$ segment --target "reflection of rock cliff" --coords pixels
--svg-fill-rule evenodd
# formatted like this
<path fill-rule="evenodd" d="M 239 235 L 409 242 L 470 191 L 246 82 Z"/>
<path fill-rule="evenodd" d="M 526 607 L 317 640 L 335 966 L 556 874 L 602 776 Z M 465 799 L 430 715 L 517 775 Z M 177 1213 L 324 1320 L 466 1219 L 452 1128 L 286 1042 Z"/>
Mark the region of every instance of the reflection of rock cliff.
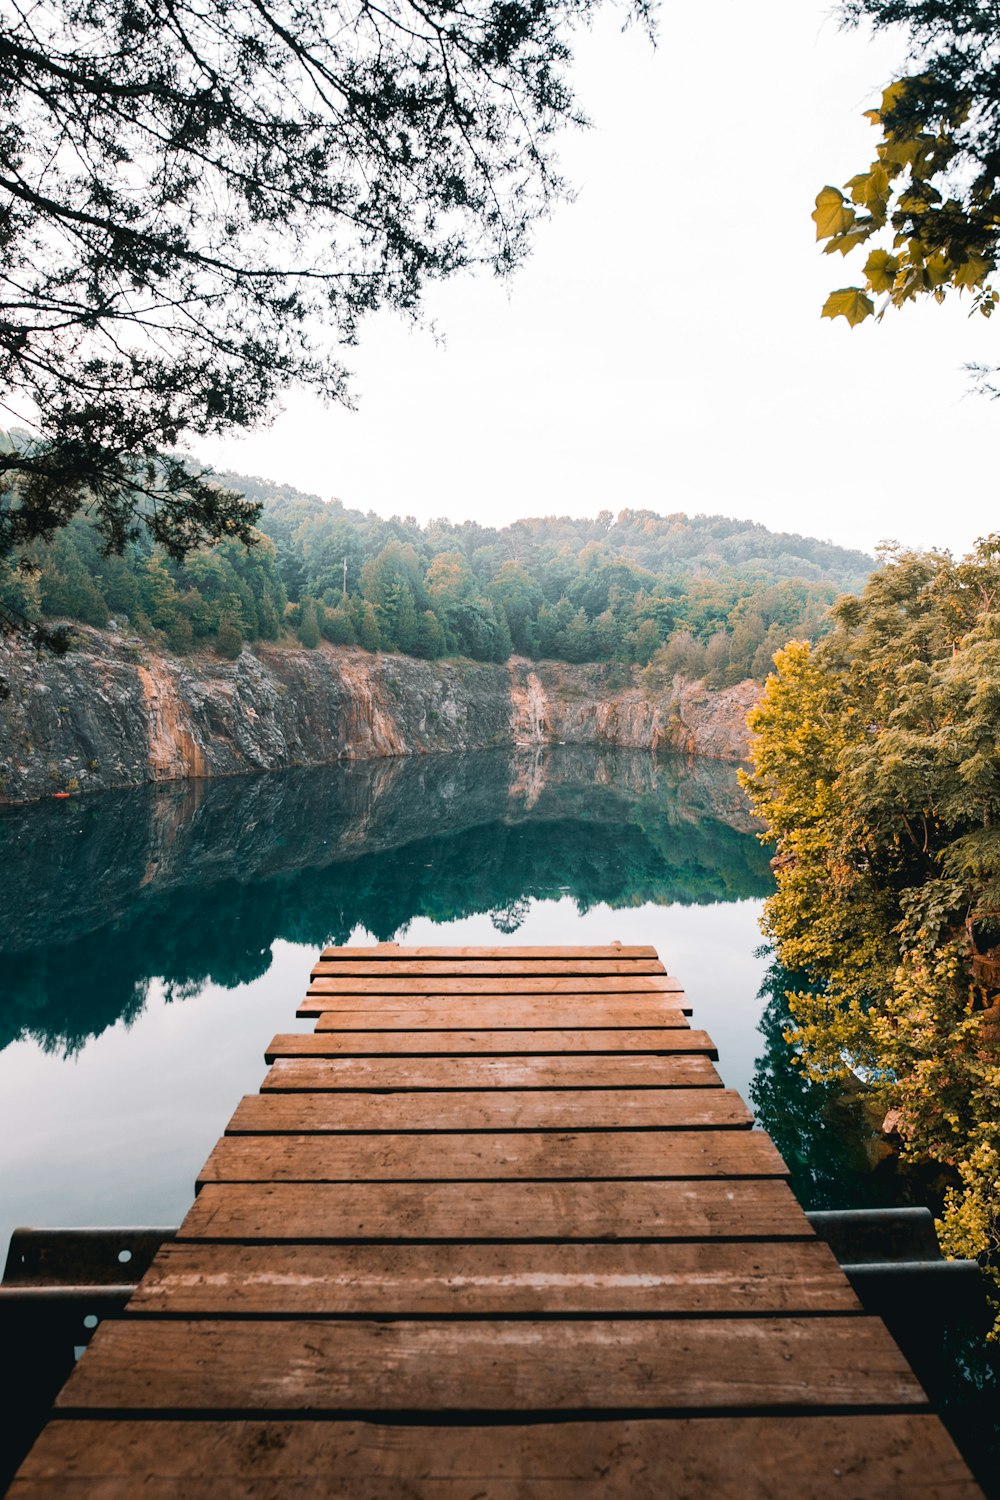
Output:
<path fill-rule="evenodd" d="M 510 662 L 507 666 L 428 661 L 324 646 L 315 651 L 269 648 L 228 663 L 207 654 L 185 660 L 159 657 L 120 636 L 81 629 L 82 646 L 64 658 L 38 657 L 15 642 L 0 643 L 0 669 L 10 688 L 0 707 L 0 801 L 27 801 L 66 789 L 97 790 L 193 777 L 209 777 L 410 754 L 554 743 L 589 743 L 647 749 L 671 748 L 722 759 L 739 760 L 746 751 L 745 713 L 758 691 L 752 682 L 714 693 L 679 678 L 654 697 L 642 690 L 636 671 L 623 665 Z"/>
<path fill-rule="evenodd" d="M 265 972 L 274 940 L 345 941 L 359 923 L 382 939 L 396 937 L 417 914 L 440 919 L 491 911 L 499 931 L 515 931 L 518 912 L 530 898 L 572 896 L 580 906 L 713 901 L 761 896 L 771 885 L 767 855 L 757 841 L 731 765 L 615 749 L 546 748 L 392 759 L 245 780 L 194 781 L 7 810 L 0 814 L 0 849 L 6 897 L 0 909 L 0 1042 L 25 1030 L 51 1041 L 81 1039 L 142 1005 L 149 978 L 159 975 L 178 996 L 207 978 L 230 985 Z"/>

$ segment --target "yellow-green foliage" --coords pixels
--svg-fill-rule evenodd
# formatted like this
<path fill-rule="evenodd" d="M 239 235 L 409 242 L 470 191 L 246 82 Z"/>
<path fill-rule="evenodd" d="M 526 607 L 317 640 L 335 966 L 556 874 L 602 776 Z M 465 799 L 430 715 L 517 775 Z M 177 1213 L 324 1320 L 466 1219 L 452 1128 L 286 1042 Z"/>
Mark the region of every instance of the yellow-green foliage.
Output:
<path fill-rule="evenodd" d="M 1000 300 L 990 278 L 995 269 L 1000 228 L 1000 198 L 979 185 L 971 194 L 960 170 L 969 153 L 968 124 L 972 101 L 967 93 L 943 93 L 930 73 L 900 78 L 884 90 L 880 106 L 865 113 L 881 134 L 874 161 L 845 184 L 846 193 L 828 184 L 818 193 L 813 219 L 825 252 L 846 255 L 859 246 L 870 246 L 864 266 L 864 285 L 833 290 L 823 308 L 822 317 L 844 317 L 852 328 L 876 312 L 873 296 L 884 295 L 885 305 L 899 307 L 928 293 L 940 302 L 951 292 L 970 292 L 974 309 L 989 317 Z"/>
<path fill-rule="evenodd" d="M 753 769 L 742 780 L 777 847 L 776 893 L 766 904 L 765 928 L 785 969 L 806 972 L 814 989 L 788 997 L 796 1028 L 790 1036 L 817 1077 L 856 1071 L 895 1118 L 908 1155 L 945 1164 L 953 1178 L 940 1228 L 948 1254 L 975 1256 L 1000 1269 L 1000 1217 L 997 1175 L 1000 1152 L 1000 965 L 1000 874 L 1000 542 L 992 537 L 959 563 L 942 553 L 892 553 L 858 599 L 845 599 L 835 608 L 836 628 L 817 648 L 795 642 L 778 655 L 761 702 L 751 715 Z"/>

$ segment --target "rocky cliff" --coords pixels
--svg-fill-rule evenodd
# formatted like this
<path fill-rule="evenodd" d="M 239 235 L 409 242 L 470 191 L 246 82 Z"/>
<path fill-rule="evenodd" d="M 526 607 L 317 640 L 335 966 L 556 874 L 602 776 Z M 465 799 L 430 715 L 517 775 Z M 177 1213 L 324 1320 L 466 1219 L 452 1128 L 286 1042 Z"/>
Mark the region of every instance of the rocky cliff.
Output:
<path fill-rule="evenodd" d="M 461 662 L 434 662 L 323 645 L 315 651 L 262 646 L 230 663 L 207 653 L 183 659 L 156 655 L 138 638 L 80 628 L 78 647 L 64 657 L 40 656 L 14 639 L 0 643 L 0 677 L 6 685 L 0 705 L 0 802 L 23 802 L 65 791 L 86 791 L 411 754 L 555 743 L 595 744 L 646 749 L 674 749 L 719 759 L 740 760 L 746 753 L 745 714 L 759 690 L 751 681 L 716 693 L 677 677 L 657 693 L 645 691 L 635 670 L 616 664 L 533 663 L 518 658 L 503 666 Z"/>

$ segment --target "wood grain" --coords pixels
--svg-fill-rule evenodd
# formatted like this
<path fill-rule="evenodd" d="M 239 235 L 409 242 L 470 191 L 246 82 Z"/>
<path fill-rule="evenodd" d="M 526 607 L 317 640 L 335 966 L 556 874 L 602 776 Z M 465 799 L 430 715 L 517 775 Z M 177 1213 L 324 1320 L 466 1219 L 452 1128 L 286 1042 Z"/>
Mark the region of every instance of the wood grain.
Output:
<path fill-rule="evenodd" d="M 302 1183 L 205 1184 L 180 1227 L 178 1239 L 251 1240 L 410 1240 L 482 1241 L 551 1239 L 556 1241 L 745 1238 L 814 1238 L 808 1222 L 787 1185 L 779 1179 L 736 1179 L 521 1182 L 347 1183 Z"/>
<path fill-rule="evenodd" d="M 860 1305 L 827 1246 L 821 1242 L 746 1242 L 706 1241 L 696 1244 L 677 1242 L 545 1244 L 246 1245 L 190 1242 L 165 1246 L 129 1303 L 128 1314 L 313 1316 L 328 1315 L 508 1316 L 530 1314 L 805 1314 L 817 1312 L 860 1312 Z"/>
<path fill-rule="evenodd" d="M 582 1093 L 602 1089 L 698 1088 L 722 1086 L 722 1081 L 712 1062 L 705 1056 L 539 1056 L 468 1057 L 278 1058 L 261 1084 L 264 1091 L 302 1092 L 345 1091 L 458 1091 L 574 1089 Z"/>
<path fill-rule="evenodd" d="M 344 1500 L 459 1500 L 533 1500 L 537 1497 L 595 1500 L 844 1500 L 983 1500 L 953 1444 L 937 1419 L 917 1411 L 898 1414 L 763 1416 L 514 1423 L 492 1426 L 326 1421 L 61 1420 L 49 1424 L 10 1491 L 11 1500 L 136 1500 L 218 1500 L 238 1496 L 261 1500 Z"/>
<path fill-rule="evenodd" d="M 707 1033 L 679 1025 L 669 1029 L 573 1030 L 432 1030 L 348 1032 L 317 1029 L 314 1033 L 286 1033 L 275 1035 L 265 1051 L 265 1061 L 270 1064 L 280 1057 L 444 1057 L 468 1054 L 497 1056 L 626 1054 L 658 1056 L 696 1052 L 715 1059 L 718 1052 Z"/>
<path fill-rule="evenodd" d="M 443 959 L 431 958 L 378 961 L 351 959 L 332 961 L 320 960 L 312 969 L 312 977 L 360 978 L 449 977 L 544 977 L 577 976 L 587 981 L 594 977 L 621 976 L 632 978 L 644 975 L 666 975 L 665 967 L 656 959 L 595 959 L 590 957 L 504 960 L 488 959 Z"/>
<path fill-rule="evenodd" d="M 176 1411 L 421 1412 L 688 1411 L 766 1411 L 864 1407 L 868 1404 L 925 1407 L 924 1393 L 882 1324 L 873 1318 L 831 1316 L 824 1318 L 369 1322 L 127 1319 L 103 1323 L 56 1402 L 59 1412 L 126 1409 Z"/>
<path fill-rule="evenodd" d="M 490 947 L 464 946 L 406 946 L 393 943 L 386 943 L 370 947 L 327 947 L 322 950 L 321 961 L 337 961 L 376 960 L 389 961 L 425 959 L 438 960 L 501 960 L 515 967 L 526 960 L 545 959 L 658 959 L 657 949 L 650 945 L 567 945 L 533 946 L 511 945 Z"/>
<path fill-rule="evenodd" d="M 382 977 L 320 977 L 310 982 L 309 995 L 357 994 L 376 995 L 450 995 L 543 994 L 572 996 L 610 994 L 678 994 L 682 989 L 676 978 L 667 975 L 590 977 L 586 978 L 532 976 L 519 974 L 513 977 Z"/>
<path fill-rule="evenodd" d="M 690 1129 L 749 1128 L 753 1117 L 737 1093 L 728 1089 L 573 1090 L 487 1090 L 468 1092 L 360 1094 L 340 1093 L 257 1094 L 244 1097 L 227 1126 L 227 1133 L 270 1133 L 446 1131 L 633 1129 Z"/>
<path fill-rule="evenodd" d="M 709 1130 L 703 1131 L 668 1131 L 448 1133 L 353 1135 L 232 1135 L 221 1138 L 199 1175 L 199 1183 L 231 1181 L 359 1181 L 545 1179 L 631 1179 L 772 1176 L 786 1176 L 785 1164 L 768 1136 L 760 1131 Z"/>
<path fill-rule="evenodd" d="M 424 997 L 417 999 L 318 996 L 305 998 L 296 1010 L 299 1017 L 318 1017 L 317 1030 L 408 1031 L 425 1028 L 458 1030 L 525 1029 L 544 1031 L 579 1029 L 685 1028 L 690 1010 L 682 994 L 643 997 L 627 996 L 553 997 L 548 999 L 484 997 L 463 1001 L 450 997 Z"/>

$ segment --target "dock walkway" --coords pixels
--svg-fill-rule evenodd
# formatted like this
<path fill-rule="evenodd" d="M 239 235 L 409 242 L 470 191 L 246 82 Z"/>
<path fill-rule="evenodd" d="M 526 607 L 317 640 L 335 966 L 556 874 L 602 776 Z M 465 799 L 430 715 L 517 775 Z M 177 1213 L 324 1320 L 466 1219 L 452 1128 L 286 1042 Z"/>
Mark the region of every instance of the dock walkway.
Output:
<path fill-rule="evenodd" d="M 686 999 L 651 947 L 408 949 L 388 946 L 324 951 L 299 1014 L 317 1018 L 314 1033 L 275 1036 L 261 1092 L 243 1099 L 201 1173 L 196 1198 L 175 1240 L 161 1249 L 121 1319 L 102 1323 L 9 1493 L 18 1500 L 57 1496 L 118 1500 L 406 1496 L 499 1499 L 547 1495 L 759 1500 L 832 1496 L 971 1500 L 980 1493 L 882 1322 L 865 1315 L 828 1247 L 817 1240 L 788 1186 L 782 1158 L 714 1068 L 711 1038 L 690 1026 Z"/>

